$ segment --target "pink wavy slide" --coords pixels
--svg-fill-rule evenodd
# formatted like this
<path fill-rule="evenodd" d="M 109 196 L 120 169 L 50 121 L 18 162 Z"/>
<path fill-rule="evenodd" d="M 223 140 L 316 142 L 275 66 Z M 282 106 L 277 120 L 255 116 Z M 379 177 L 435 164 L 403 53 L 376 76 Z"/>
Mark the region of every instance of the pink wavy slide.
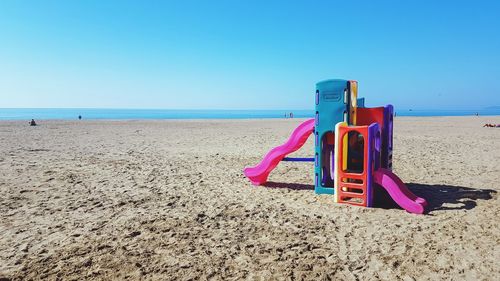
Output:
<path fill-rule="evenodd" d="M 387 169 L 379 168 L 374 174 L 374 182 L 383 187 L 389 194 L 394 201 L 401 207 L 411 213 L 422 214 L 424 211 L 427 204 L 426 200 L 415 195 L 414 195 L 396 175 Z"/>
<path fill-rule="evenodd" d="M 303 146 L 309 136 L 314 130 L 315 119 L 308 119 L 299 125 L 292 133 L 287 142 L 274 148 L 268 152 L 260 163 L 252 167 L 245 167 L 244 172 L 245 176 L 255 185 L 260 185 L 265 183 L 270 173 L 285 156 L 297 150 Z"/>

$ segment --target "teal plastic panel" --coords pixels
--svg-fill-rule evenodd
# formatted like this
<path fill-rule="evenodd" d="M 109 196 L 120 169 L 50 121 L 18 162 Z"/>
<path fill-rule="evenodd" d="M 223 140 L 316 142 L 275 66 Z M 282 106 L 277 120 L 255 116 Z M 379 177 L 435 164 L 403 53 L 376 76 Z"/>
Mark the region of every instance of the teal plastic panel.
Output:
<path fill-rule="evenodd" d="M 359 107 L 364 108 L 365 106 L 365 98 L 358 98 L 357 101 L 357 107 Z"/>
<path fill-rule="evenodd" d="M 330 135 L 331 139 L 334 140 L 335 125 L 339 122 L 349 119 L 349 80 L 332 79 L 323 81 L 316 84 L 315 109 L 315 192 L 318 194 L 334 194 L 333 184 L 334 150 L 334 145 L 329 145 L 327 141 L 327 135 Z"/>

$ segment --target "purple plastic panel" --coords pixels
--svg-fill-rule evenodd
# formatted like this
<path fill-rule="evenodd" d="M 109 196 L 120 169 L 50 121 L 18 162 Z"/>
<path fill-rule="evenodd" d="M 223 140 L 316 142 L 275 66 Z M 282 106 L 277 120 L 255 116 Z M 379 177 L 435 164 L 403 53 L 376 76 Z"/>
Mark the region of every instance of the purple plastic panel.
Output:
<path fill-rule="evenodd" d="M 315 160 L 315 158 L 309 157 L 286 157 L 282 159 L 282 161 L 295 162 L 314 162 Z"/>
<path fill-rule="evenodd" d="M 337 180 L 334 178 L 335 172 L 335 156 L 334 152 L 335 146 L 333 145 L 328 145 L 330 152 L 330 177 L 332 181 L 333 181 Z"/>
<path fill-rule="evenodd" d="M 333 163 L 334 157 L 332 154 L 333 149 L 334 145 L 329 145 L 326 140 L 326 135 L 324 135 L 323 140 L 319 140 L 321 141 L 321 154 L 323 161 L 319 164 L 322 165 L 321 174 L 321 182 L 322 186 L 332 186 L 333 184 Z"/>
<path fill-rule="evenodd" d="M 392 105 L 388 105 L 386 106 L 385 106 L 384 110 L 386 122 L 388 138 L 388 147 L 392 152 L 393 144 L 393 121 L 394 109 Z"/>
<path fill-rule="evenodd" d="M 319 91 L 317 90 L 315 94 L 315 104 L 318 105 L 319 103 Z"/>
<path fill-rule="evenodd" d="M 375 139 L 376 135 L 380 132 L 380 126 L 376 123 L 372 123 L 368 128 L 368 139 L 366 147 L 367 147 L 367 152 L 368 158 L 366 161 L 366 165 L 367 181 L 366 185 L 367 199 L 367 207 L 373 207 L 373 194 L 374 190 L 373 185 L 374 164 L 377 160 L 377 154 L 380 155 L 380 151 L 377 151 L 375 144 Z"/>
<path fill-rule="evenodd" d="M 385 144 L 382 148 L 382 167 L 392 170 L 392 162 L 393 140 L 393 118 L 394 110 L 393 106 L 389 104 L 384 107 L 384 131 L 382 137 L 385 141 L 381 142 Z"/>
<path fill-rule="evenodd" d="M 374 154 L 373 160 L 374 164 L 373 170 L 377 170 L 381 167 L 382 163 L 382 149 L 382 143 L 381 130 L 379 130 L 375 132 L 375 134 L 372 139 L 373 140 Z"/>
<path fill-rule="evenodd" d="M 327 171 L 327 167 L 323 166 L 322 169 L 322 177 L 321 182 L 322 186 L 325 186 L 327 179 L 328 174 Z"/>

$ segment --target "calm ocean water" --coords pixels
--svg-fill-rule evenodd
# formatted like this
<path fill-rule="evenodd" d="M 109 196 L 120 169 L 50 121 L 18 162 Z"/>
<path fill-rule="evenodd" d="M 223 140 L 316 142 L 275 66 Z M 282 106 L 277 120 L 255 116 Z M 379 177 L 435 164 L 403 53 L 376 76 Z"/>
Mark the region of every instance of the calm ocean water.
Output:
<path fill-rule="evenodd" d="M 85 119 L 244 119 L 267 118 L 284 118 L 285 113 L 293 112 L 295 118 L 306 118 L 313 117 L 313 110 L 172 110 L 150 109 L 92 109 L 70 108 L 60 109 L 38 108 L 0 108 L 0 120 L 11 120 L 50 119 L 76 119 L 80 115 Z M 396 110 L 397 116 L 466 116 L 478 114 L 482 115 L 500 115 L 500 107 L 475 110 Z"/>

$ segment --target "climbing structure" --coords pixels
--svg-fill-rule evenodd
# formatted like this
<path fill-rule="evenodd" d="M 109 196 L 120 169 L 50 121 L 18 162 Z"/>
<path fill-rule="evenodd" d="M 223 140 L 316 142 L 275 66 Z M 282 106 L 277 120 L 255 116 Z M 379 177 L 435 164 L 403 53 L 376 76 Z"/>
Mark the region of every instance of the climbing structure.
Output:
<path fill-rule="evenodd" d="M 245 168 L 244 173 L 254 185 L 260 185 L 265 183 L 270 172 L 289 154 L 299 149 L 305 142 L 310 134 L 314 132 L 315 144 L 314 158 L 309 159 L 314 162 L 314 177 L 315 193 L 320 194 L 332 194 L 335 202 L 368 207 L 373 207 L 374 195 L 382 190 L 376 186 L 381 186 L 401 207 L 412 213 L 423 213 L 427 204 L 425 199 L 415 196 L 392 171 L 393 131 L 393 106 L 389 105 L 382 107 L 368 108 L 364 106 L 365 99 L 357 97 L 358 85 L 356 81 L 334 79 L 322 81 L 316 84 L 315 98 L 315 118 L 303 122 L 293 133 L 286 143 L 271 150 L 257 166 Z"/>

